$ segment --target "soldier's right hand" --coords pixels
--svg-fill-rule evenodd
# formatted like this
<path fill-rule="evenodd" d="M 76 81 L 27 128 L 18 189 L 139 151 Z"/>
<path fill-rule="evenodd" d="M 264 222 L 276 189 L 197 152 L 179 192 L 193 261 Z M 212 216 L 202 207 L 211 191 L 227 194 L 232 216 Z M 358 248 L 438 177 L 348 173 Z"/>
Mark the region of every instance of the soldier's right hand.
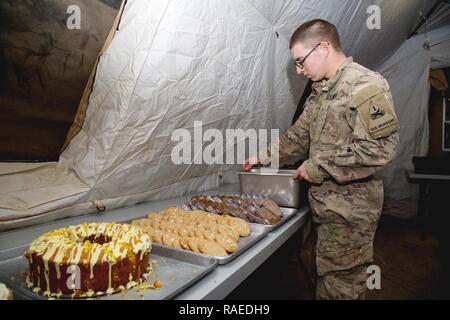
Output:
<path fill-rule="evenodd" d="M 302 165 L 292 174 L 293 179 L 298 180 L 296 179 L 305 180 L 311 182 L 312 182 L 307 172 L 306 171 L 304 164 L 302 162 Z"/>
<path fill-rule="evenodd" d="M 252 167 L 256 165 L 260 165 L 261 163 L 257 157 L 250 157 L 249 159 L 245 160 L 241 167 L 242 170 L 245 171 L 249 171 Z"/>

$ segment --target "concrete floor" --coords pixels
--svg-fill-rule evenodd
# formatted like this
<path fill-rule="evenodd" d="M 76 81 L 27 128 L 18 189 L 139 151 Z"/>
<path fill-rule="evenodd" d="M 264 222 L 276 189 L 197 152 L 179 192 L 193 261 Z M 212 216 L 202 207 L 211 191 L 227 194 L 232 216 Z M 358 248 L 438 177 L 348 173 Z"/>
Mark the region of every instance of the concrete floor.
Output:
<path fill-rule="evenodd" d="M 437 240 L 430 230 L 425 230 L 419 226 L 418 220 L 402 219 L 398 216 L 407 216 L 414 219 L 416 210 L 415 201 L 391 201 L 387 200 L 379 224 L 375 239 L 375 264 L 381 268 L 381 290 L 370 290 L 366 298 L 374 300 L 385 299 L 450 299 L 448 287 L 450 277 L 445 273 L 440 254 L 440 248 Z M 299 259 L 298 249 L 301 235 L 298 233 L 289 240 L 245 281 L 229 295 L 227 299 L 313 299 L 313 294 Z"/>

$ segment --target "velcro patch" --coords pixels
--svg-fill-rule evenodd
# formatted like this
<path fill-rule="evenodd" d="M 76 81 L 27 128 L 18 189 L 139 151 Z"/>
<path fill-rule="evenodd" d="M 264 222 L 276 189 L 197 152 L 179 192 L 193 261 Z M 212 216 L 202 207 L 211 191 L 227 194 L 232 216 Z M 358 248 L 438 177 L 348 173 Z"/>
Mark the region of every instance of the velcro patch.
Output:
<path fill-rule="evenodd" d="M 359 113 L 362 121 L 366 129 L 373 138 L 377 139 L 386 137 L 397 131 L 398 127 L 396 117 L 391 104 L 384 93 L 379 93 L 369 98 L 357 107 Z"/>

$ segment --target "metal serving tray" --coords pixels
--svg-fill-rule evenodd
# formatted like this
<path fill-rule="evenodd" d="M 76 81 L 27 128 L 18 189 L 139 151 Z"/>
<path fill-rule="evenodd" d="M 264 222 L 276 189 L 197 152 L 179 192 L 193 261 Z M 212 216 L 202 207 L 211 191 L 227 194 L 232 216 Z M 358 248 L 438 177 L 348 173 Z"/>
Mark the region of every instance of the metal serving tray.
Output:
<path fill-rule="evenodd" d="M 180 293 L 194 283 L 198 281 L 217 266 L 217 261 L 215 258 L 203 255 L 196 255 L 186 251 L 178 250 L 176 251 L 166 247 L 153 245 L 151 256 L 153 269 L 147 280 L 147 284 L 152 285 L 156 279 L 161 281 L 162 287 L 159 289 L 140 289 L 140 285 L 127 291 L 120 292 L 110 295 L 101 296 L 93 299 L 118 300 L 159 300 L 170 299 Z M 49 299 L 26 288 L 26 277 L 28 270 L 28 263 L 26 259 L 20 255 L 15 258 L 0 262 L 0 281 L 4 283 L 13 290 L 14 297 L 17 299 L 35 299 L 44 300 Z"/>
<path fill-rule="evenodd" d="M 240 190 L 242 194 L 255 195 L 262 196 L 271 199 L 281 207 L 299 208 L 303 206 L 301 202 L 301 191 L 302 193 L 301 181 L 292 179 L 293 170 L 277 170 L 266 168 L 261 169 L 252 169 L 249 171 L 244 171 L 238 172 L 240 184 Z"/>
<path fill-rule="evenodd" d="M 217 260 L 219 265 L 223 265 L 228 263 L 243 253 L 260 240 L 267 235 L 268 231 L 267 228 L 262 227 L 262 225 L 256 224 L 249 224 L 251 229 L 250 235 L 246 237 L 240 237 L 238 242 L 239 250 L 236 252 L 224 257 L 215 256 L 211 256 L 186 250 L 169 247 L 162 244 L 158 244 L 154 243 L 153 246 L 156 247 L 162 247 L 175 252 L 186 252 L 189 254 L 195 255 L 197 256 L 213 258 Z"/>

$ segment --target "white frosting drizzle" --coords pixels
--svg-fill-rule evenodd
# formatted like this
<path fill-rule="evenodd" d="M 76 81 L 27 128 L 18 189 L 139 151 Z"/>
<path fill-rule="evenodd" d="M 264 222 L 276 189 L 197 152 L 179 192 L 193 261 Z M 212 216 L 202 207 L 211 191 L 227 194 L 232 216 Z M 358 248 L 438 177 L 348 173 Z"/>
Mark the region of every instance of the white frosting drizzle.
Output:
<path fill-rule="evenodd" d="M 106 292 L 109 294 L 110 294 L 114 292 L 114 290 L 111 285 L 112 285 L 111 277 L 112 275 L 112 268 L 113 264 L 111 263 L 109 263 L 109 273 L 108 284 L 108 288 Z"/>
<path fill-rule="evenodd" d="M 90 279 L 94 279 L 94 267 L 99 261 L 102 254 L 102 262 L 108 262 L 109 266 L 109 281 L 107 293 L 115 292 L 112 286 L 112 266 L 120 259 L 126 258 L 129 253 L 139 254 L 140 260 L 142 260 L 144 255 L 150 252 L 151 248 L 151 242 L 150 237 L 141 230 L 131 225 L 110 223 L 92 223 L 69 227 L 48 232 L 44 234 L 32 242 L 27 256 L 32 264 L 32 253 L 43 256 L 44 265 L 45 269 L 44 272 L 47 288 L 45 294 L 50 295 L 61 295 L 61 293 L 55 294 L 50 291 L 49 261 L 55 264 L 57 279 L 61 279 L 60 263 L 78 265 L 83 257 L 84 263 L 89 263 Z M 95 240 L 103 236 L 104 241 L 110 241 L 102 244 L 95 243 Z M 126 287 L 134 286 L 137 282 L 130 280 Z M 37 289 L 41 288 L 40 277 L 38 277 Z M 91 289 L 86 295 L 91 297 L 94 293 Z M 29 276 L 29 284 L 34 285 Z M 39 265 L 36 273 L 40 274 Z"/>
<path fill-rule="evenodd" d="M 94 267 L 98 261 L 98 259 L 102 251 L 102 246 L 98 244 L 94 244 L 90 260 L 90 279 L 93 279 L 94 275 L 93 271 Z"/>

